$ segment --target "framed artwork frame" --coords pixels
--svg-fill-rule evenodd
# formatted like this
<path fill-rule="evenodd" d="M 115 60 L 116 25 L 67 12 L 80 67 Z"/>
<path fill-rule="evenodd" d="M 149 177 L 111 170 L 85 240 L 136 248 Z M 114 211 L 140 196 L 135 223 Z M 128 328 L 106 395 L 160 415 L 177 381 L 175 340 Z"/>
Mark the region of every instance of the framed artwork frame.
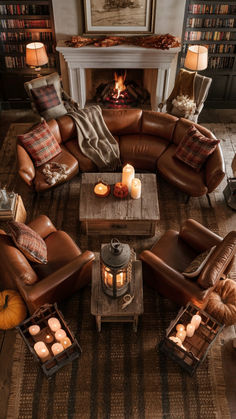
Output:
<path fill-rule="evenodd" d="M 153 33 L 154 27 L 155 5 L 157 0 L 84 0 L 84 9 L 85 31 L 86 34 L 121 34 L 125 35 L 130 34 L 149 34 Z"/>

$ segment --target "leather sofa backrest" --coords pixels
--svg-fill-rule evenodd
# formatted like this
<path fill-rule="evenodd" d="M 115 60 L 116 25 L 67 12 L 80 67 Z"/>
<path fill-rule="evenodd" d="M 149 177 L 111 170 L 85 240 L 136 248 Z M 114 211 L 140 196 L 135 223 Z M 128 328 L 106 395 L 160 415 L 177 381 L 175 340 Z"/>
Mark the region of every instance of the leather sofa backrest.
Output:
<path fill-rule="evenodd" d="M 6 234 L 3 230 L 0 230 L 0 255 L 1 277 L 1 284 L 4 288 L 17 289 L 16 284 L 15 278 L 21 279 L 23 283 L 26 280 L 32 280 L 32 282 L 36 282 L 38 278 L 36 274 L 28 261 L 21 251 L 16 248 L 10 236 Z"/>
<path fill-rule="evenodd" d="M 53 119 L 47 122 L 47 123 L 51 131 L 55 137 L 58 143 L 61 144 L 63 142 L 62 139 L 59 127 L 58 120 Z"/>
<path fill-rule="evenodd" d="M 196 124 L 189 120 L 182 118 L 180 118 L 177 122 L 173 137 L 173 142 L 177 145 L 178 145 L 184 136 L 187 130 L 193 125 L 195 125 L 198 130 L 205 136 L 209 138 L 214 138 L 214 137 L 210 131 L 206 128 L 198 124 Z"/>
<path fill-rule="evenodd" d="M 114 136 L 115 135 L 137 134 L 141 132 L 142 117 L 142 109 L 129 109 L 125 110 L 113 109 L 103 109 L 102 111 L 103 117 L 108 128 Z"/>
<path fill-rule="evenodd" d="M 143 111 L 142 124 L 142 133 L 157 136 L 165 139 L 171 142 L 172 140 L 173 135 L 178 118 L 174 116 L 158 112 L 152 111 Z"/>

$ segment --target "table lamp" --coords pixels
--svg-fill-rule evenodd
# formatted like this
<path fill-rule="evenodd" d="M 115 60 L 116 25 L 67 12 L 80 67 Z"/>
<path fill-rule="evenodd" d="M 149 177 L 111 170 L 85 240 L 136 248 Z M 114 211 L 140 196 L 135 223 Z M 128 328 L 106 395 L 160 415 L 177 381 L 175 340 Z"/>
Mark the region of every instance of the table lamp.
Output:
<path fill-rule="evenodd" d="M 188 49 L 184 63 L 184 67 L 190 70 L 196 71 L 200 71 L 206 69 L 208 64 L 208 50 L 206 47 L 198 45 L 192 45 L 188 47 Z"/>
<path fill-rule="evenodd" d="M 34 68 L 36 72 L 41 70 L 41 66 L 47 64 L 48 62 L 48 58 L 44 44 L 39 42 L 33 42 L 26 45 L 26 64 Z"/>

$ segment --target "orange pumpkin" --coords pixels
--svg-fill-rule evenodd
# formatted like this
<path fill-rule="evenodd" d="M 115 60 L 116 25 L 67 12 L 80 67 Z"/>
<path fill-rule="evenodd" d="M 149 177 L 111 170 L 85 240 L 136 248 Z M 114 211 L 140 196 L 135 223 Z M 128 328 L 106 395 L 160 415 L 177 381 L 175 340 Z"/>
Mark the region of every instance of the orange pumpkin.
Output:
<path fill-rule="evenodd" d="M 120 182 L 119 182 L 115 184 L 113 193 L 115 197 L 121 198 L 125 198 L 128 194 L 128 189 L 127 185 L 124 184 Z"/>
<path fill-rule="evenodd" d="M 12 290 L 5 290 L 0 293 L 0 329 L 6 330 L 10 329 L 16 326 L 25 319 L 27 314 L 27 310 L 25 304 L 20 295 L 16 291 Z"/>

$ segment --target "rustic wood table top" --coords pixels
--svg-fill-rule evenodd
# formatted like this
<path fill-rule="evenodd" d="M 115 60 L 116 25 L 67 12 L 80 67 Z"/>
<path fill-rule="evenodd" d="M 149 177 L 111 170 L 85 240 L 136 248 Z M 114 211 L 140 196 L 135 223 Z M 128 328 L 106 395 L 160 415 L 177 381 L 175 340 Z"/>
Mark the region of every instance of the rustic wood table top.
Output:
<path fill-rule="evenodd" d="M 80 203 L 79 216 L 80 221 L 97 220 L 147 220 L 158 221 L 160 217 L 157 188 L 156 175 L 154 174 L 135 174 L 135 176 L 141 180 L 142 184 L 141 199 L 132 199 L 130 195 L 122 199 L 118 198 L 113 195 L 113 187 L 116 182 L 121 182 L 122 174 L 120 173 L 83 173 L 81 181 Z M 93 190 L 95 185 L 100 179 L 111 186 L 111 192 L 109 196 L 103 198 L 95 195 Z"/>

